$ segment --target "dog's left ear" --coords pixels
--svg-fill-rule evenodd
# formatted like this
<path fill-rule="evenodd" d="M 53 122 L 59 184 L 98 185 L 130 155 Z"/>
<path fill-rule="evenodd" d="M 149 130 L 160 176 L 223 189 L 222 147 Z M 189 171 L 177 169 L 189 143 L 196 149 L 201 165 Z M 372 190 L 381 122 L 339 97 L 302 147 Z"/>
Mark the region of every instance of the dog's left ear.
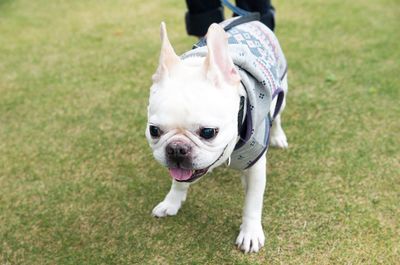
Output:
<path fill-rule="evenodd" d="M 222 81 L 232 85 L 237 85 L 240 81 L 240 76 L 234 64 L 232 59 L 229 54 L 228 49 L 228 45 L 227 36 L 223 28 L 217 24 L 213 23 L 209 28 L 206 37 L 207 40 L 208 54 L 205 61 L 205 66 L 207 77 L 218 84 Z"/>
<path fill-rule="evenodd" d="M 163 21 L 160 26 L 160 36 L 162 44 L 160 53 L 159 64 L 158 68 L 156 72 L 152 78 L 154 83 L 155 82 L 159 82 L 162 78 L 166 76 L 171 69 L 180 62 L 180 59 L 176 54 L 168 38 L 166 27 L 165 23 Z"/>

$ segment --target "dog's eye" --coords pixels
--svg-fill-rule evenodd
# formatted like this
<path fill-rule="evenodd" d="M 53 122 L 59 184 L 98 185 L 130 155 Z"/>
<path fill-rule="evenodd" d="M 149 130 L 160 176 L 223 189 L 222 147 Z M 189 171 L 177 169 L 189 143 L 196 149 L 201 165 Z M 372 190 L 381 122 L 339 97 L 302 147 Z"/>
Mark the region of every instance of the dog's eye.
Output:
<path fill-rule="evenodd" d="M 208 140 L 214 138 L 218 133 L 218 128 L 201 128 L 199 132 L 200 137 L 202 137 L 204 139 Z"/>
<path fill-rule="evenodd" d="M 154 138 L 159 138 L 161 136 L 162 132 L 160 128 L 156 126 L 152 125 L 150 125 L 149 128 L 150 135 Z"/>

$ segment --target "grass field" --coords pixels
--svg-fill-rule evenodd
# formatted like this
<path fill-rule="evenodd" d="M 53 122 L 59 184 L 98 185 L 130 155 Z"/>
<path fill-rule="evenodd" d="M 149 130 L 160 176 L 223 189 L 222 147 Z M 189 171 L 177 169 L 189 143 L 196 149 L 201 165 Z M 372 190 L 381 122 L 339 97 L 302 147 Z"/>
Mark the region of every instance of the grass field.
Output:
<path fill-rule="evenodd" d="M 144 136 L 147 100 L 152 74 L 156 67 L 159 49 L 159 22 L 165 20 L 169 29 L 171 40 L 179 53 L 190 48 L 195 39 L 186 36 L 183 21 L 185 2 L 176 0 L 159 1 L 54 1 L 0 0 L 0 264 L 319 264 L 399 264 L 400 260 L 400 29 L 400 3 L 396 0 L 367 1 L 313 0 L 274 1 L 277 12 L 277 33 L 289 63 L 289 91 L 288 104 L 283 117 L 290 148 L 286 151 L 271 149 L 268 155 L 268 183 L 264 204 L 263 223 L 267 238 L 266 247 L 258 254 L 244 255 L 233 246 L 241 220 L 243 195 L 238 172 L 221 168 L 192 187 L 187 200 L 178 216 L 165 219 L 155 219 L 150 216 L 151 209 L 163 198 L 170 185 L 169 174 L 154 161 Z"/>

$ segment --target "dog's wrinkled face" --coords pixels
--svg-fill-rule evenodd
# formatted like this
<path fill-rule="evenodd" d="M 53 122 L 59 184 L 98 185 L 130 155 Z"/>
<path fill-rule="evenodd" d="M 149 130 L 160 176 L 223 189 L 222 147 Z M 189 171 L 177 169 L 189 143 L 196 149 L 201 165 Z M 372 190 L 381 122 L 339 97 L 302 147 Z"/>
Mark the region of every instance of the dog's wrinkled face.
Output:
<path fill-rule="evenodd" d="M 228 53 L 227 41 L 223 29 L 216 25 L 211 26 L 207 35 L 208 53 L 207 58 L 190 58 L 182 60 L 176 55 L 167 37 L 164 22 L 161 26 L 162 49 L 161 50 L 159 67 L 153 77 L 148 110 L 148 124 L 146 130 L 146 136 L 153 151 L 154 157 L 163 165 L 169 168 L 170 175 L 177 181 L 193 181 L 224 162 L 233 150 L 237 139 L 237 117 L 239 106 L 239 94 L 240 78 Z"/>

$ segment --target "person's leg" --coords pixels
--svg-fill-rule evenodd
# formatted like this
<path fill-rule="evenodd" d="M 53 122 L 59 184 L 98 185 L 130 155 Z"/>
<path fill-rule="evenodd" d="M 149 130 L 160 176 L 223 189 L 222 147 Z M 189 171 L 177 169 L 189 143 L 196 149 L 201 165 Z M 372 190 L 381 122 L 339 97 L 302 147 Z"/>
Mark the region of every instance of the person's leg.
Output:
<path fill-rule="evenodd" d="M 274 16 L 275 10 L 273 6 L 272 5 L 270 0 L 236 0 L 236 4 L 238 7 L 251 12 L 259 12 L 260 14 L 260 21 L 270 28 L 272 30 L 274 30 L 275 26 L 275 21 Z"/>
<path fill-rule="evenodd" d="M 209 26 L 213 23 L 218 23 L 223 21 L 224 19 L 223 7 L 221 5 L 220 0 L 186 0 L 188 11 L 185 16 L 186 28 L 188 34 L 200 37 L 204 36 L 207 32 Z"/>

